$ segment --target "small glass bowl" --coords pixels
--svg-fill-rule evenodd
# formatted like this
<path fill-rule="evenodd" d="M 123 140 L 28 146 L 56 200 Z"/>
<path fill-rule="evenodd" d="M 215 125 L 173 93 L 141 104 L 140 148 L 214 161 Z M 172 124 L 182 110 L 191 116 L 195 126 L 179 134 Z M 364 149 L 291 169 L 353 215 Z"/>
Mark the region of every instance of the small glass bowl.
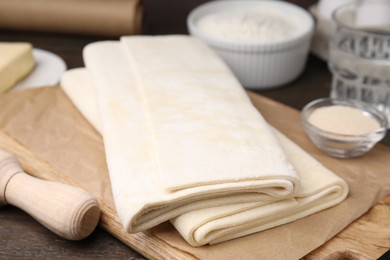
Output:
<path fill-rule="evenodd" d="M 348 158 L 360 156 L 368 151 L 378 142 L 384 138 L 387 130 L 387 120 L 385 115 L 372 106 L 365 104 L 361 102 L 353 101 L 340 100 L 329 98 L 323 98 L 312 101 L 303 108 L 301 115 L 301 119 L 305 130 L 312 142 L 321 150 L 334 157 L 341 158 Z M 335 105 L 341 105 L 355 108 L 360 110 L 364 113 L 369 115 L 379 123 L 380 127 L 375 131 L 365 134 L 355 135 L 351 134 L 339 134 L 323 130 L 315 126 L 308 121 L 310 114 L 319 108 L 324 107 L 333 106 Z"/>

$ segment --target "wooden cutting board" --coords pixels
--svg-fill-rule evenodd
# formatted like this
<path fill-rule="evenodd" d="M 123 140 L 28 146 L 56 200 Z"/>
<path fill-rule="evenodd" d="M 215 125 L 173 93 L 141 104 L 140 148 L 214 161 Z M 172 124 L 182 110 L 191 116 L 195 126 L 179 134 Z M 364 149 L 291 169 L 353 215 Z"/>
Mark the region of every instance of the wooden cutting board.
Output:
<path fill-rule="evenodd" d="M 372 259 L 378 257 L 388 250 L 390 246 L 390 195 L 381 201 L 366 214 L 350 225 L 321 247 L 307 255 L 305 259 Z M 65 130 L 40 126 L 39 122 L 34 125 L 25 118 L 20 118 L 25 124 L 14 122 L 18 120 L 17 116 L 12 117 L 5 112 L 0 117 L 0 126 L 9 133 L 13 133 L 11 137 L 0 130 L 0 148 L 4 149 L 15 154 L 20 160 L 26 171 L 38 177 L 45 179 L 54 180 L 85 188 L 88 184 L 81 179 L 76 180 L 56 169 L 46 161 L 52 154 L 45 155 L 45 151 L 39 151 L 40 144 L 32 140 L 26 141 L 23 137 L 23 133 L 37 127 L 48 135 L 57 133 Z M 100 204 L 102 211 L 101 226 L 123 242 L 147 257 L 151 258 L 178 259 L 196 259 L 200 257 L 178 246 L 174 246 L 155 235 L 154 231 L 129 235 L 123 230 L 110 201 L 100 199 Z M 298 111 L 258 95 L 251 94 L 252 101 L 262 112 L 269 122 L 283 128 L 293 136 L 297 136 L 301 145 L 310 146 L 310 142 L 303 135 L 300 125 Z M 0 102 L 11 110 L 16 108 L 27 112 L 33 105 L 42 104 L 41 100 L 31 100 L 31 95 L 18 94 L 11 99 L 7 97 L 0 97 Z M 54 102 L 63 102 L 65 106 L 69 106 L 69 102 L 60 90 L 48 90 L 53 92 L 49 101 L 41 106 L 49 106 Z M 66 113 L 71 113 L 69 118 L 76 120 L 82 129 L 90 127 L 87 123 L 79 120 L 81 115 L 74 109 Z M 373 154 L 390 153 L 390 148 L 383 145 L 377 145 Z M 60 117 L 61 115 L 51 110 L 46 113 L 46 117 Z M 376 160 L 374 155 L 363 160 L 369 161 Z M 380 169 L 388 169 L 390 165 L 382 165 Z M 323 156 L 311 146 L 312 151 Z M 163 230 L 167 227 L 163 225 L 157 229 Z M 26 108 L 19 108 L 21 103 Z"/>

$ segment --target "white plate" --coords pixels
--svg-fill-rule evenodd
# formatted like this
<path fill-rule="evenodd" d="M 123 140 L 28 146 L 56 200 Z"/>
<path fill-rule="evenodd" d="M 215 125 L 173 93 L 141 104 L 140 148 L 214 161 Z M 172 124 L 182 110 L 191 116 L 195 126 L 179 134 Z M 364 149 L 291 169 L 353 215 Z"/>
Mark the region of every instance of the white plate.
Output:
<path fill-rule="evenodd" d="M 51 52 L 45 50 L 39 49 L 34 48 L 32 52 L 36 63 L 34 70 L 22 81 L 15 85 L 16 86 L 9 90 L 12 92 L 30 88 L 34 88 L 46 86 L 55 86 L 59 81 L 62 74 L 66 71 L 67 67 L 63 59 L 57 55 Z"/>

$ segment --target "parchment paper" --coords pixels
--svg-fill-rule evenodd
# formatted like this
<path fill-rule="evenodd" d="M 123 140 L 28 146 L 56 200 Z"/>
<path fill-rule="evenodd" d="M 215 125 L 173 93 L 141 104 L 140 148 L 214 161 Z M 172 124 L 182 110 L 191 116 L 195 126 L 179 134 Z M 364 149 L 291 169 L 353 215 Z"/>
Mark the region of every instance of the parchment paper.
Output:
<path fill-rule="evenodd" d="M 12 29 L 28 31 L 36 31 L 93 35 L 108 36 L 115 36 L 135 34 L 140 34 L 143 14 L 140 0 L 11 0 L 0 0 L 0 28 Z"/>
<path fill-rule="evenodd" d="M 310 153 L 325 165 L 347 181 L 350 188 L 350 194 L 344 202 L 337 206 L 294 222 L 252 235 L 215 245 L 193 248 L 186 243 L 170 224 L 165 223 L 146 232 L 145 235 L 155 237 L 198 258 L 205 259 L 296 259 L 302 257 L 328 240 L 347 225 L 364 213 L 381 198 L 390 193 L 390 175 L 388 170 L 390 166 L 390 148 L 383 145 L 377 145 L 374 150 L 363 156 L 355 159 L 334 159 L 324 154 L 314 147 L 302 130 L 297 111 L 275 102 L 252 94 L 251 99 L 269 122 Z M 56 168 L 74 180 L 100 200 L 113 208 L 113 204 L 105 161 L 102 141 L 98 133 L 86 121 L 71 103 L 61 89 L 55 87 L 29 90 L 0 95 L 0 127 L 17 139 L 38 155 L 49 162 Z M 122 237 L 122 241 L 127 241 Z"/>

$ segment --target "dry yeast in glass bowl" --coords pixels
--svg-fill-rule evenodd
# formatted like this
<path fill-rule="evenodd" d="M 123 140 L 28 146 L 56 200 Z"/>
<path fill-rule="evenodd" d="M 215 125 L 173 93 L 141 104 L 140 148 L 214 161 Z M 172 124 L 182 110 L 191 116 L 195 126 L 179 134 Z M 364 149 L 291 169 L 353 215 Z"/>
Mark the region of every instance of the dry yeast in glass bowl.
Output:
<path fill-rule="evenodd" d="M 332 156 L 340 158 L 347 158 L 360 156 L 368 151 L 378 142 L 384 138 L 387 130 L 388 123 L 385 115 L 374 107 L 364 103 L 356 101 L 339 100 L 330 98 L 322 98 L 308 103 L 303 109 L 301 115 L 301 119 L 305 130 L 311 140 L 319 149 Z"/>

